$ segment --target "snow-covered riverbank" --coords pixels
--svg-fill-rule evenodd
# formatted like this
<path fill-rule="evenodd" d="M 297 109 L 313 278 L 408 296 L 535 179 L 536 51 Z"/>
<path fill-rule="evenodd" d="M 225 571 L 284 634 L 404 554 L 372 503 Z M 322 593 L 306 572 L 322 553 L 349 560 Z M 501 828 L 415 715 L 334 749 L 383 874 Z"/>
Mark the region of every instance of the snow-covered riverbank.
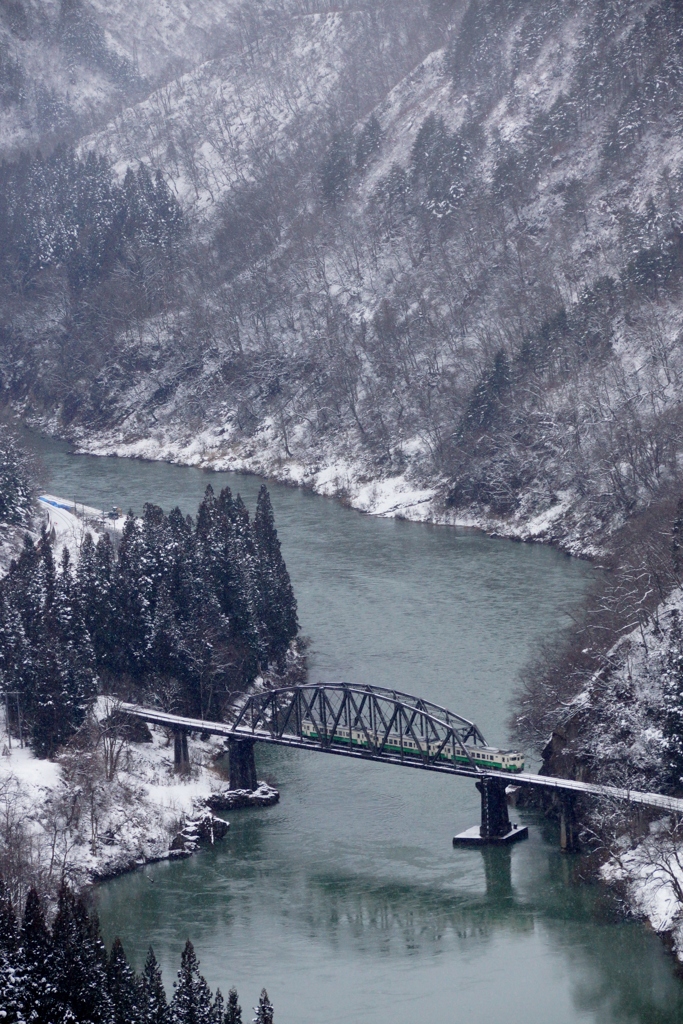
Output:
<path fill-rule="evenodd" d="M 551 774 L 569 774 L 594 781 L 654 792 L 681 793 L 683 765 L 672 731 L 672 722 L 680 715 L 683 692 L 683 588 L 679 587 L 661 603 L 647 621 L 626 633 L 604 658 L 605 665 L 567 707 L 565 716 L 547 749 L 544 770 Z M 605 859 L 599 874 L 607 884 L 618 884 L 630 913 L 647 921 L 654 931 L 668 938 L 679 961 L 683 964 L 683 824 L 674 818 L 617 805 L 584 806 L 583 817 L 591 844 L 597 843 Z"/>
<path fill-rule="evenodd" d="M 490 534 L 517 540 L 550 543 L 576 557 L 591 558 L 601 554 L 608 531 L 603 517 L 599 524 L 578 494 L 566 492 L 549 497 L 531 490 L 521 495 L 517 511 L 508 517 L 497 516 L 481 507 L 449 509 L 447 500 L 448 482 L 427 469 L 432 463 L 419 437 L 404 445 L 405 470 L 391 474 L 381 471 L 358 443 L 311 449 L 303 439 L 299 449 L 290 438 L 295 455 L 286 456 L 273 423 L 267 422 L 254 438 L 240 439 L 232 425 L 209 427 L 191 437 L 178 436 L 174 431 L 159 430 L 144 438 L 123 431 L 100 434 L 80 432 L 72 438 L 78 453 L 166 462 L 211 470 L 254 474 L 291 486 L 303 487 L 319 495 L 337 498 L 362 513 L 411 521 L 479 529 Z M 598 525 L 604 530 L 599 539 L 596 535 Z"/>
<path fill-rule="evenodd" d="M 64 877 L 77 888 L 156 860 L 187 855 L 192 844 L 173 841 L 190 822 L 207 814 L 207 800 L 225 790 L 228 782 L 215 763 L 225 748 L 219 740 L 189 737 L 190 770 L 180 775 L 174 768 L 172 735 L 153 727 L 148 742 L 117 742 L 112 746 L 73 743 L 55 760 L 40 759 L 13 739 L 11 751 L 5 734 L 0 739 L 0 796 L 6 826 L 0 835 L 4 858 L 14 858 L 16 872 L 51 892 Z M 102 719 L 108 712 L 108 699 L 99 698 L 95 717 Z"/>

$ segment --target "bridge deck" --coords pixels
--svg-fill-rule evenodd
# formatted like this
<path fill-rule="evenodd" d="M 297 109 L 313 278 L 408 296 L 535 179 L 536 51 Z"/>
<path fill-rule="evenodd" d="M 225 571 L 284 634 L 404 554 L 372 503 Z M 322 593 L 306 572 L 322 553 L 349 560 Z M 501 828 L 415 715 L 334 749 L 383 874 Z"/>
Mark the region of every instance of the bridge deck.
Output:
<path fill-rule="evenodd" d="M 354 749 L 287 734 L 276 737 L 265 730 L 191 718 L 163 712 L 133 704 L 122 702 L 118 706 L 121 711 L 150 723 L 177 729 L 245 739 L 355 758 L 366 761 L 370 760 L 475 779 L 485 776 L 498 778 L 510 784 L 520 784 L 584 794 L 649 806 L 683 814 L 683 799 L 563 778 L 544 776 L 526 772 L 514 773 L 493 769 L 472 769 L 466 766 L 443 762 L 427 763 L 417 756 L 406 753 L 402 755 L 385 751 L 377 753 L 367 749 Z"/>

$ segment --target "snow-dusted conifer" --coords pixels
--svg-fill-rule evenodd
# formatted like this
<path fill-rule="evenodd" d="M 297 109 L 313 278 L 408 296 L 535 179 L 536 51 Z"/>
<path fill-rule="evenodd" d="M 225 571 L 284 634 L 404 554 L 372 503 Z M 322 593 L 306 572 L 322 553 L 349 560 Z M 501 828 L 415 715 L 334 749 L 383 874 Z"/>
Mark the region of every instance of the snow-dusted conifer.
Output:
<path fill-rule="evenodd" d="M 259 1000 L 258 1006 L 254 1008 L 256 1015 L 253 1020 L 253 1024 L 273 1024 L 274 1016 L 274 1009 L 272 1004 L 269 999 L 266 989 L 263 988 Z"/>
<path fill-rule="evenodd" d="M 243 1024 L 241 1007 L 239 1003 L 237 990 L 234 987 L 229 990 L 227 1006 L 225 1014 L 224 1024 Z"/>
<path fill-rule="evenodd" d="M 666 746 L 666 760 L 670 784 L 675 791 L 683 788 L 683 638 L 679 611 L 674 610 L 671 615 L 666 665 L 662 686 L 664 710 L 663 733 Z"/>
<path fill-rule="evenodd" d="M 676 514 L 672 529 L 672 560 L 674 573 L 679 577 L 683 568 L 683 556 L 681 550 L 683 543 L 683 499 L 678 499 Z"/>
<path fill-rule="evenodd" d="M 66 886 L 61 887 L 58 903 L 58 910 L 53 929 L 53 939 L 55 954 L 55 981 L 58 998 L 63 1005 L 71 1011 L 74 1020 L 81 1024 L 114 1024 L 113 1006 L 108 990 L 106 950 L 99 933 L 99 925 L 95 916 L 89 917 L 83 902 L 76 899 Z"/>
<path fill-rule="evenodd" d="M 145 1024 L 141 988 L 129 964 L 121 940 L 116 938 L 110 952 L 107 968 L 108 985 L 113 1007 L 115 1024 Z"/>
<path fill-rule="evenodd" d="M 4 1024 L 18 1024 L 22 1022 L 21 995 L 21 974 L 19 967 L 17 927 L 9 892 L 2 878 L 0 878 L 0 1013 L 5 1014 L 1 1019 Z"/>
<path fill-rule="evenodd" d="M 213 1013 L 213 1003 L 210 990 L 204 978 L 199 972 L 199 964 L 192 943 L 188 940 L 183 951 L 177 980 L 174 984 L 175 989 L 170 1008 L 170 1024 L 214 1024 Z"/>
<path fill-rule="evenodd" d="M 281 663 L 291 640 L 296 636 L 298 628 L 297 606 L 288 572 L 282 555 L 275 525 L 273 509 L 267 488 L 263 485 L 259 492 L 253 529 L 258 565 L 259 616 L 267 634 L 269 655 Z"/>
<path fill-rule="evenodd" d="M 0 522 L 16 525 L 29 523 L 31 510 L 31 491 L 26 470 L 27 456 L 18 446 L 5 427 L 0 427 Z"/>
<path fill-rule="evenodd" d="M 162 979 L 161 969 L 156 959 L 153 949 L 149 948 L 142 974 L 140 992 L 141 999 L 142 1021 L 146 1024 L 167 1024 L 169 1011 Z"/>
<path fill-rule="evenodd" d="M 31 888 L 27 897 L 20 934 L 21 1003 L 23 1016 L 27 1024 L 50 1024 L 61 1016 L 64 1008 L 58 1005 L 54 979 L 55 967 L 55 958 L 51 935 L 46 925 L 39 897 L 35 889 Z"/>
<path fill-rule="evenodd" d="M 214 1024 L 224 1024 L 225 1020 L 225 1002 L 220 989 L 217 989 L 213 1002 L 212 1010 L 213 1014 L 213 1020 Z"/>
<path fill-rule="evenodd" d="M 132 511 L 125 521 L 114 578 L 114 609 L 109 666 L 116 674 L 126 673 L 135 678 L 141 674 L 145 663 L 145 656 L 151 629 L 149 599 L 151 588 L 151 580 L 147 574 L 147 559 L 140 528 Z"/>

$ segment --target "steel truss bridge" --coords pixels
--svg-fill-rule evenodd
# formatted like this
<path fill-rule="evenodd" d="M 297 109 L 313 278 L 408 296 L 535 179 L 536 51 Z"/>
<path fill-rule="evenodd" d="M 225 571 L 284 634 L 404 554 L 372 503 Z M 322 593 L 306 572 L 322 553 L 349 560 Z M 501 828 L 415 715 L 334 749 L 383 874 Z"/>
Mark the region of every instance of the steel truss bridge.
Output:
<path fill-rule="evenodd" d="M 191 718 L 125 702 L 117 705 L 121 712 L 175 732 L 175 765 L 181 769 L 187 761 L 187 733 L 198 732 L 226 737 L 230 752 L 230 788 L 254 789 L 257 783 L 253 749 L 255 742 L 279 745 L 465 777 L 474 780 L 482 795 L 482 837 L 493 839 L 510 829 L 504 793 L 506 785 L 524 785 L 556 791 L 561 808 L 571 808 L 572 798 L 581 795 L 611 799 L 683 814 L 683 799 L 568 779 L 485 767 L 473 761 L 467 748 L 487 748 L 483 734 L 476 724 L 432 702 L 396 690 L 341 682 L 330 682 L 259 691 L 248 696 L 235 708 L 229 721 L 219 722 Z M 360 736 L 363 746 L 354 746 L 342 740 L 353 732 Z M 571 812 L 561 812 L 571 833 Z"/>

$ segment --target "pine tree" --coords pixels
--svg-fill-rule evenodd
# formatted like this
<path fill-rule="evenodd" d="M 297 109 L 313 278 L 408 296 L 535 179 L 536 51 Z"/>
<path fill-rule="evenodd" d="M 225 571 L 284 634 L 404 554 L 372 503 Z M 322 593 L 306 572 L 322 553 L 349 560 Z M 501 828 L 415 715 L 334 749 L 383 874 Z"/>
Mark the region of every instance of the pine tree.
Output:
<path fill-rule="evenodd" d="M 98 541 L 94 554 L 94 561 L 91 574 L 86 566 L 79 578 L 80 598 L 85 618 L 94 648 L 98 668 L 110 668 L 117 658 L 114 647 L 116 641 L 117 615 L 115 596 L 115 553 L 109 536 L 106 532 Z"/>
<path fill-rule="evenodd" d="M 27 897 L 20 934 L 20 945 L 22 1013 L 28 1024 L 49 1024 L 63 1017 L 63 1008 L 57 1003 L 57 993 L 54 981 L 55 965 L 55 958 L 51 934 L 47 928 L 39 897 L 35 889 L 31 888 Z"/>
<path fill-rule="evenodd" d="M 296 636 L 298 629 L 297 606 L 288 572 L 282 555 L 275 525 L 272 506 L 267 488 L 263 485 L 259 492 L 253 528 L 258 567 L 259 616 L 267 635 L 269 654 L 281 664 L 291 640 Z"/>
<path fill-rule="evenodd" d="M 0 522 L 16 525 L 29 522 L 31 509 L 31 491 L 26 470 L 28 456 L 18 446 L 6 427 L 0 427 Z"/>
<path fill-rule="evenodd" d="M 680 576 L 682 565 L 681 547 L 683 540 L 683 499 L 679 499 L 677 505 L 676 516 L 674 520 L 672 531 L 672 560 L 674 573 L 678 576 Z"/>
<path fill-rule="evenodd" d="M 274 1009 L 268 997 L 267 991 L 264 988 L 261 993 L 258 1005 L 255 1009 L 256 1015 L 253 1020 L 253 1024 L 273 1024 L 274 1014 Z"/>
<path fill-rule="evenodd" d="M 78 899 L 63 885 L 59 894 L 58 909 L 53 928 L 53 939 L 55 954 L 55 981 L 58 999 L 73 1015 L 78 1024 L 114 1024 L 114 1014 L 112 1002 L 108 992 L 107 957 L 96 916 L 90 918 L 82 901 Z"/>
<path fill-rule="evenodd" d="M 217 989 L 213 1002 L 212 1009 L 212 1019 L 215 1024 L 225 1024 L 225 1003 L 220 989 Z"/>
<path fill-rule="evenodd" d="M 162 979 L 161 971 L 152 948 L 150 946 L 143 970 L 141 980 L 141 1007 L 143 1024 L 167 1024 L 169 1016 L 169 1011 Z"/>
<path fill-rule="evenodd" d="M 69 730 L 75 729 L 82 723 L 88 706 L 96 694 L 96 679 L 94 671 L 94 652 L 84 618 L 82 607 L 71 569 L 69 551 L 65 546 L 62 553 L 61 570 L 56 580 L 54 614 L 57 638 L 61 655 L 64 686 L 61 712 Z"/>
<path fill-rule="evenodd" d="M 352 154 L 349 135 L 343 131 L 337 131 L 333 135 L 322 163 L 320 171 L 321 190 L 324 203 L 333 208 L 343 201 L 348 192 L 352 173 Z"/>
<path fill-rule="evenodd" d="M 180 968 L 170 1009 L 170 1024 L 214 1024 L 211 992 L 205 980 L 199 972 L 199 963 L 196 957 L 192 943 L 188 940 L 183 951 Z"/>
<path fill-rule="evenodd" d="M 0 671 L 4 686 L 8 690 L 16 690 L 24 694 L 27 674 L 31 675 L 31 656 L 20 615 L 12 602 L 10 594 L 0 588 Z"/>
<path fill-rule="evenodd" d="M 117 938 L 114 942 L 110 953 L 107 967 L 108 987 L 114 1010 L 114 1024 L 143 1024 L 144 1020 L 140 987 L 126 957 L 121 941 Z"/>
<path fill-rule="evenodd" d="M 41 557 L 39 548 L 35 545 L 31 536 L 27 534 L 24 539 L 23 549 L 18 560 L 11 563 L 10 570 L 3 582 L 3 589 L 19 612 L 22 622 L 23 629 L 29 642 L 35 642 L 40 636 L 42 632 L 43 605 L 45 596 L 42 584 Z"/>
<path fill-rule="evenodd" d="M 4 1013 L 3 1024 L 12 1024 L 22 1021 L 21 996 L 21 973 L 19 967 L 17 926 L 9 892 L 2 878 L 0 878 L 0 1013 Z"/>
<path fill-rule="evenodd" d="M 224 1024 L 243 1024 L 242 1017 L 242 1011 L 239 1003 L 237 990 L 234 987 L 229 990 L 227 1007 L 225 1015 Z"/>
<path fill-rule="evenodd" d="M 83 721 L 88 707 L 96 692 L 96 678 L 94 672 L 94 656 L 79 604 L 71 571 L 68 549 L 63 550 L 59 576 L 55 576 L 51 554 L 44 550 L 41 539 L 41 554 L 44 595 L 42 631 L 35 646 L 35 676 L 30 705 L 32 721 L 34 748 L 40 755 L 49 755 L 73 733 Z"/>
<path fill-rule="evenodd" d="M 384 133 L 381 127 L 380 123 L 375 114 L 372 114 L 368 121 L 363 127 L 358 137 L 356 145 L 355 163 L 358 170 L 363 170 L 371 158 L 379 151 Z"/>
<path fill-rule="evenodd" d="M 134 515 L 130 512 L 124 525 L 113 582 L 114 612 L 110 658 L 110 668 L 117 674 L 127 674 L 135 678 L 140 678 L 145 664 L 145 659 L 151 628 L 150 601 L 152 582 L 147 573 L 147 555 L 140 528 Z"/>

